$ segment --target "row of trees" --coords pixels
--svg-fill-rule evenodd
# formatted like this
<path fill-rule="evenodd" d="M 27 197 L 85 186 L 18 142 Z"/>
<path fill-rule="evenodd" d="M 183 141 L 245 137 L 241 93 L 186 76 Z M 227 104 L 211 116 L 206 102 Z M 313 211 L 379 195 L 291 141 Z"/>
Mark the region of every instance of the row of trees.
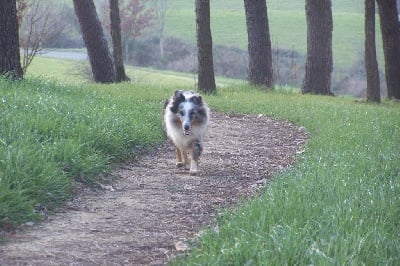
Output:
<path fill-rule="evenodd" d="M 388 98 L 400 99 L 400 26 L 396 4 L 396 0 L 376 0 L 378 6 L 383 44 L 385 63 L 385 74 L 388 93 Z M 379 102 L 381 101 L 380 92 L 380 80 L 378 70 L 378 65 L 376 57 L 375 30 L 375 0 L 365 0 L 365 52 L 364 56 L 367 78 L 367 101 Z"/>
<path fill-rule="evenodd" d="M 332 0 L 306 0 L 307 42 L 307 59 L 305 67 L 305 75 L 301 89 L 303 93 L 314 93 L 319 94 L 332 95 L 331 88 L 331 76 L 333 68 L 332 51 L 332 33 L 333 29 L 332 6 Z M 378 6 L 384 51 L 385 63 L 385 74 L 389 98 L 400 99 L 400 26 L 396 4 L 396 0 L 376 0 Z M 376 56 L 375 31 L 375 0 L 365 0 L 365 65 L 367 76 L 367 101 L 380 102 L 380 86 L 378 68 Z M 249 35 L 249 49 L 251 39 Z M 255 5 L 257 0 L 252 3 Z M 268 42 L 265 46 L 269 46 Z"/>
<path fill-rule="evenodd" d="M 129 80 L 124 71 L 120 15 L 134 19 L 141 20 L 133 15 L 124 14 L 130 9 L 137 10 L 140 6 L 140 1 L 131 1 L 120 10 L 120 5 L 123 0 L 109 0 L 109 23 L 105 23 L 111 34 L 113 49 L 113 55 L 109 53 L 108 45 L 93 0 L 73 0 L 75 13 L 78 18 L 83 38 L 87 48 L 94 79 L 97 82 L 117 82 Z M 303 93 L 311 93 L 331 95 L 331 77 L 333 68 L 332 49 L 332 33 L 333 29 L 332 6 L 332 0 L 305 0 L 305 7 L 307 26 L 307 58 L 305 66 L 305 74 L 301 89 Z M 249 55 L 248 78 L 251 84 L 272 88 L 274 84 L 273 78 L 271 45 L 266 0 L 244 0 L 248 38 L 248 51 Z M 389 98 L 400 99 L 400 27 L 396 5 L 396 0 L 376 0 L 378 6 L 383 43 L 385 63 L 386 80 Z M 210 0 L 195 0 L 195 6 L 198 56 L 198 88 L 206 92 L 212 92 L 216 89 L 213 65 L 212 42 L 210 23 Z M 16 7 L 16 0 L 4 2 L 0 6 L 0 44 L 2 48 L 0 53 L 0 73 L 6 73 L 14 78 L 21 78 L 23 74 L 19 61 L 18 26 L 18 11 Z M 379 77 L 376 56 L 375 33 L 375 0 L 365 0 L 365 64 L 367 75 L 367 100 L 379 102 L 380 98 Z M 160 20 L 160 52 L 162 56 L 162 46 L 166 0 L 160 0 L 160 8 L 157 16 Z M 149 20 L 143 19 L 144 23 Z"/>
<path fill-rule="evenodd" d="M 334 95 L 331 91 L 331 77 L 333 69 L 332 40 L 333 25 L 332 0 L 305 0 L 305 6 L 307 26 L 307 58 L 305 66 L 305 74 L 301 89 L 302 93 L 310 93 L 328 95 Z M 249 82 L 255 85 L 260 85 L 270 88 L 274 85 L 272 69 L 272 56 L 266 0 L 244 0 L 248 38 L 249 66 Z M 389 98 L 400 99 L 400 26 L 396 4 L 396 0 L 376 0 L 378 5 L 385 60 L 385 74 Z M 365 64 L 367 75 L 367 101 L 380 102 L 380 86 L 378 68 L 376 56 L 375 33 L 375 0 L 365 0 Z M 211 35 L 209 31 L 209 0 L 196 0 L 197 28 L 199 67 L 199 88 L 207 91 L 214 90 L 215 87 L 207 86 L 203 87 L 201 81 L 204 77 L 200 76 L 200 69 L 209 67 L 212 62 L 212 49 L 203 49 L 201 39 L 209 40 L 206 45 L 210 46 L 211 40 Z M 202 58 L 207 58 L 207 64 L 202 65 Z M 215 78 L 210 74 L 208 79 L 211 81 Z M 207 6 L 200 9 L 200 5 Z M 201 20 L 201 16 L 208 19 Z M 203 27 L 208 27 L 206 32 Z"/>

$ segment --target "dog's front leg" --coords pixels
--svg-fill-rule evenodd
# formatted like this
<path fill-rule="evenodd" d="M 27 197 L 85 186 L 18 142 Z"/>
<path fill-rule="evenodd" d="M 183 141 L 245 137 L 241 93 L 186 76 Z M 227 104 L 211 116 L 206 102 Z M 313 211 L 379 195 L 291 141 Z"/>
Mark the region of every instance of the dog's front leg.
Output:
<path fill-rule="evenodd" d="M 198 167 L 198 163 L 203 150 L 202 145 L 200 140 L 196 140 L 191 146 L 192 146 L 190 152 L 191 161 L 190 170 L 190 175 L 195 175 L 199 172 Z"/>
<path fill-rule="evenodd" d="M 190 164 L 188 155 L 186 150 L 182 149 L 182 150 L 177 147 L 176 148 L 176 166 L 180 168 L 180 167 L 184 167 L 185 170 L 189 170 L 190 168 Z"/>
<path fill-rule="evenodd" d="M 198 171 L 199 173 L 198 166 L 198 161 L 197 161 L 193 159 L 191 161 L 190 168 L 190 172 L 189 170 L 190 175 L 197 175 Z"/>
<path fill-rule="evenodd" d="M 187 150 L 183 150 L 182 153 L 184 168 L 185 170 L 189 170 L 190 168 L 190 161 Z"/>
<path fill-rule="evenodd" d="M 184 161 L 182 160 L 183 158 L 182 159 L 182 154 L 181 150 L 177 147 L 176 148 L 176 166 L 179 167 L 183 167 L 184 165 Z"/>

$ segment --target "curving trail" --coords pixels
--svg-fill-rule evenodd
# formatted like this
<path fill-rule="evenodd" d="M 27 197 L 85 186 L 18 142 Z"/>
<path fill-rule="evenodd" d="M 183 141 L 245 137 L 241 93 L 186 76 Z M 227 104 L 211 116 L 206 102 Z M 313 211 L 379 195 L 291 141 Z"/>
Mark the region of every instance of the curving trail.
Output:
<path fill-rule="evenodd" d="M 112 186 L 104 186 L 102 191 L 94 191 L 83 187 L 75 199 L 50 217 L 47 221 L 21 232 L 12 235 L 7 243 L 0 245 L 0 265 L 136 265 L 161 265 L 187 248 L 187 240 L 194 237 L 204 227 L 211 226 L 216 208 L 233 206 L 240 198 L 253 195 L 257 188 L 263 185 L 273 173 L 287 167 L 293 163 L 294 155 L 301 149 L 307 138 L 305 131 L 289 123 L 262 117 L 211 113 L 212 121 L 204 143 L 205 151 L 200 165 L 201 175 L 191 176 L 182 170 L 175 168 L 174 150 L 171 145 L 162 146 L 151 153 L 123 166 L 113 173 L 118 177 Z"/>

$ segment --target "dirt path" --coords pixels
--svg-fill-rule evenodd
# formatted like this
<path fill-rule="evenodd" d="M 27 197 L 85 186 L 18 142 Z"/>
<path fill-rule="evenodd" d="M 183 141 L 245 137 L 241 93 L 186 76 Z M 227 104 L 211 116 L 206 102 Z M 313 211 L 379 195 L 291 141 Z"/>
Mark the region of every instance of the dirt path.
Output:
<path fill-rule="evenodd" d="M 0 246 L 0 265 L 161 265 L 187 248 L 187 239 L 193 238 L 198 231 L 212 223 L 216 208 L 233 206 L 241 197 L 253 195 L 255 190 L 268 180 L 272 173 L 284 168 L 292 163 L 294 154 L 300 150 L 306 139 L 305 131 L 287 123 L 263 117 L 230 115 L 212 113 L 212 122 L 205 141 L 205 152 L 200 166 L 203 173 L 194 177 L 174 166 L 174 151 L 171 145 L 162 146 L 153 152 L 128 165 L 122 167 L 113 174 L 120 176 L 113 186 L 107 186 L 103 191 L 92 191 L 88 189 L 79 195 L 63 209 L 50 217 L 47 221 L 12 236 L 9 242 Z"/>

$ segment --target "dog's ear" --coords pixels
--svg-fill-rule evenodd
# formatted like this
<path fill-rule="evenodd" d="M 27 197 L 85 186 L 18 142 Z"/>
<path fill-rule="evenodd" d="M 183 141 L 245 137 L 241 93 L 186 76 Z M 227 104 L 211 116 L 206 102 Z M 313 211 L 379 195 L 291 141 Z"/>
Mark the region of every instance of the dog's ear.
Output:
<path fill-rule="evenodd" d="M 166 109 L 169 103 L 169 101 L 167 98 L 164 102 L 163 109 Z"/>
<path fill-rule="evenodd" d="M 183 91 L 181 90 L 176 90 L 173 97 L 172 102 L 172 107 L 171 105 L 170 109 L 173 113 L 177 113 L 178 111 L 179 104 L 185 100 L 185 96 L 183 95 Z"/>
<path fill-rule="evenodd" d="M 194 95 L 196 96 L 193 96 L 190 100 L 195 104 L 199 106 L 201 106 L 203 104 L 202 97 L 203 96 L 198 95 Z"/>
<path fill-rule="evenodd" d="M 183 91 L 181 90 L 176 90 L 174 93 L 173 100 L 180 99 L 183 97 L 184 99 Z"/>

